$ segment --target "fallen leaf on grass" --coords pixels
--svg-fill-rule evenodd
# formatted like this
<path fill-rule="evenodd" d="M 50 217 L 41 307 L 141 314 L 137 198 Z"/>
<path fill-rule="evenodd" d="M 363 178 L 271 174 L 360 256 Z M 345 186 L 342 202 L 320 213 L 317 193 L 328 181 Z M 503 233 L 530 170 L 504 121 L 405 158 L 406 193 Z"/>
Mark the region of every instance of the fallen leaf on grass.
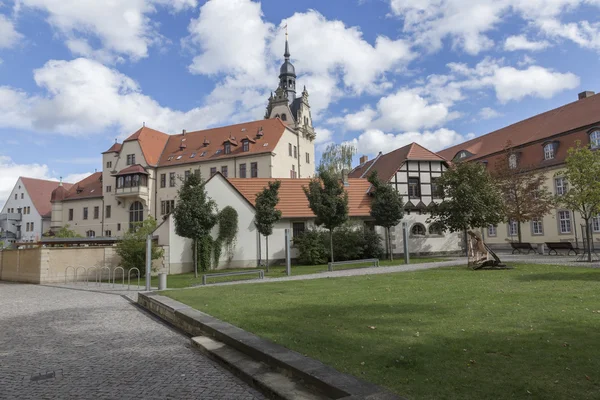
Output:
<path fill-rule="evenodd" d="M 589 381 L 591 381 L 591 378 L 587 375 L 585 375 L 586 379 Z"/>
<path fill-rule="evenodd" d="M 374 330 L 377 328 L 374 326 L 368 326 L 370 329 Z"/>

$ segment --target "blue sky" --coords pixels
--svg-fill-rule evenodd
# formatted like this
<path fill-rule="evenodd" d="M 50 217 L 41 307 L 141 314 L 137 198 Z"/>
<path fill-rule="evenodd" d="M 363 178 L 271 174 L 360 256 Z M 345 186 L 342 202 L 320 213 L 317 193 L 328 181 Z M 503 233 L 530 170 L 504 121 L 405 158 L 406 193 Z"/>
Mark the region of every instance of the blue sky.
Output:
<path fill-rule="evenodd" d="M 238 0 L 127 0 L 110 3 L 99 0 L 0 0 L 0 202 L 4 199 L 19 175 L 47 178 L 63 176 L 72 181 L 100 167 L 100 153 L 139 128 L 143 124 L 171 133 L 262 118 L 269 92 L 277 87 L 277 70 L 282 60 L 285 23 L 289 26 L 291 54 L 302 85 L 308 86 L 318 138 L 318 152 L 331 142 L 353 142 L 360 155 L 387 151 L 415 141 L 435 151 L 572 101 L 584 90 L 600 90 L 599 64 L 600 44 L 600 0 L 301 0 L 295 2 Z"/>

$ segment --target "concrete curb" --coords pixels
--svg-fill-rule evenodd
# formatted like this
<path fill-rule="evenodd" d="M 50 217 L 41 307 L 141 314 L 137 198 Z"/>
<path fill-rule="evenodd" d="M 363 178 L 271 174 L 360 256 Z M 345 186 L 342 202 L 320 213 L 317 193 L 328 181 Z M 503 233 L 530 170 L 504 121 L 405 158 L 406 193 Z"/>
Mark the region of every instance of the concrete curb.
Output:
<path fill-rule="evenodd" d="M 217 319 L 170 298 L 153 293 L 138 293 L 138 304 L 149 311 L 182 330 L 191 336 L 206 336 L 214 339 L 268 366 L 278 372 L 302 382 L 307 386 L 332 399 L 339 399 L 400 400 L 404 399 L 376 385 L 358 379 L 353 376 L 342 373 L 318 361 L 261 338 L 230 324 Z"/>

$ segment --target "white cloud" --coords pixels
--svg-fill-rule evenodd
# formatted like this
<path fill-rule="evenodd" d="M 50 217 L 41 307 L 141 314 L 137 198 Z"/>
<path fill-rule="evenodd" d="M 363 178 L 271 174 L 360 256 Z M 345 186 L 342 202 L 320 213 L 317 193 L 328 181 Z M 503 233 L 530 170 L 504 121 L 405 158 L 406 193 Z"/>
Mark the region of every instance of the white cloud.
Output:
<path fill-rule="evenodd" d="M 315 131 L 318 133 L 316 138 L 315 140 L 315 144 L 319 144 L 328 143 L 332 141 L 333 137 L 333 132 L 330 130 L 325 128 L 319 127 L 315 127 Z"/>
<path fill-rule="evenodd" d="M 421 96 L 410 90 L 399 90 L 398 92 L 381 98 L 377 104 L 377 109 L 375 110 L 367 106 L 357 113 L 345 115 L 342 120 L 347 129 L 354 130 L 374 129 L 401 131 L 419 130 L 419 129 L 436 127 L 451 118 L 448 108 L 442 103 L 431 104 Z M 340 119 L 333 119 L 328 122 L 340 122 Z"/>
<path fill-rule="evenodd" d="M 409 43 L 402 40 L 392 40 L 383 36 L 376 37 L 374 45 L 367 42 L 359 28 L 346 26 L 342 21 L 329 20 L 316 11 L 310 10 L 304 13 L 297 13 L 279 23 L 278 28 L 264 20 L 260 3 L 248 0 L 214 0 L 204 4 L 200 9 L 199 17 L 193 21 L 188 28 L 190 35 L 182 41 L 197 54 L 189 67 L 191 72 L 221 78 L 214 92 L 223 102 L 241 98 L 239 88 L 266 94 L 277 87 L 278 69 L 283 60 L 284 36 L 281 28 L 285 23 L 289 26 L 291 58 L 299 74 L 298 87 L 306 86 L 310 94 L 313 119 L 318 120 L 320 112 L 324 110 L 337 98 L 345 95 L 356 96 L 364 92 L 379 93 L 391 87 L 387 77 L 401 69 L 416 56 L 411 52 Z M 264 109 L 264 98 L 260 102 Z"/>
<path fill-rule="evenodd" d="M 11 157 L 0 154 L 0 211 L 4 205 L 18 178 L 22 176 L 32 178 L 52 180 L 60 180 L 55 172 L 51 171 L 49 167 L 45 164 L 19 164 L 13 161 Z M 63 181 L 73 183 L 77 182 L 91 173 L 77 173 L 65 176 Z"/>
<path fill-rule="evenodd" d="M 473 137 L 473 134 L 466 135 L 462 135 L 452 130 L 442 128 L 434 131 L 414 132 L 407 132 L 398 134 L 386 133 L 380 130 L 375 129 L 367 130 L 356 138 L 351 141 L 356 147 L 359 154 L 373 155 L 379 152 L 387 153 L 388 152 L 415 142 L 432 151 L 437 151 L 465 141 Z"/>
<path fill-rule="evenodd" d="M 162 106 L 150 97 L 143 94 L 137 83 L 126 75 L 92 60 L 80 58 L 70 61 L 50 60 L 41 68 L 34 71 L 34 79 L 38 86 L 44 90 L 45 94 L 33 95 L 7 87 L 0 87 L 0 127 L 26 129 L 44 132 L 53 132 L 74 135 L 82 135 L 115 129 L 125 135 L 139 128 L 143 122 L 154 128 L 168 132 L 179 131 L 183 128 L 197 129 L 222 122 L 230 115 L 232 105 L 223 102 L 207 100 L 207 105 L 186 111 L 175 110 Z"/>
<path fill-rule="evenodd" d="M 550 43 L 546 41 L 529 41 L 525 35 L 518 35 L 514 36 L 511 36 L 506 39 L 504 45 L 504 49 L 507 51 L 515 51 L 522 50 L 535 51 L 539 51 L 545 49 L 550 46 Z"/>
<path fill-rule="evenodd" d="M 147 57 L 149 47 L 162 42 L 164 38 L 158 32 L 158 24 L 150 19 L 149 15 L 155 13 L 158 6 L 163 6 L 172 11 L 180 11 L 189 7 L 193 7 L 197 4 L 196 0 L 130 0 L 108 1 L 82 0 L 17 0 L 16 10 L 27 8 L 42 10 L 47 13 L 47 22 L 65 38 L 67 46 L 75 55 L 82 55 L 88 57 L 96 57 L 105 62 L 122 60 L 123 56 L 135 61 L 142 58 Z M 99 48 L 94 48 L 91 43 L 100 42 Z"/>
<path fill-rule="evenodd" d="M 5 15 L 0 14 L 0 49 L 5 48 L 10 48 L 17 44 L 21 39 L 22 35 L 16 31 L 13 21 L 9 20 Z"/>
<path fill-rule="evenodd" d="M 479 0 L 475 2 L 471 0 L 389 0 L 392 13 L 403 21 L 403 31 L 412 35 L 415 43 L 431 50 L 438 50 L 442 47 L 444 39 L 450 39 L 453 47 L 463 50 L 470 54 L 477 54 L 492 47 L 494 43 L 488 34 L 510 18 L 519 17 L 531 26 L 550 37 L 563 37 L 585 47 L 599 49 L 598 24 L 585 21 L 565 23 L 561 21 L 564 16 L 584 6 L 600 7 L 600 0 Z M 526 43 L 517 39 L 517 43 L 510 43 L 508 47 L 515 45 L 540 47 L 540 44 Z"/>
<path fill-rule="evenodd" d="M 503 103 L 513 100 L 520 100 L 527 96 L 538 97 L 547 99 L 564 90 L 576 88 L 580 84 L 580 79 L 575 75 L 571 73 L 562 73 L 556 72 L 537 66 L 531 66 L 524 70 L 518 70 L 512 67 L 505 67 L 497 69 L 491 79 L 493 87 L 494 86 L 498 100 Z"/>
<path fill-rule="evenodd" d="M 480 118 L 485 120 L 490 119 L 496 118 L 502 116 L 503 114 L 489 107 L 483 107 L 478 114 Z"/>

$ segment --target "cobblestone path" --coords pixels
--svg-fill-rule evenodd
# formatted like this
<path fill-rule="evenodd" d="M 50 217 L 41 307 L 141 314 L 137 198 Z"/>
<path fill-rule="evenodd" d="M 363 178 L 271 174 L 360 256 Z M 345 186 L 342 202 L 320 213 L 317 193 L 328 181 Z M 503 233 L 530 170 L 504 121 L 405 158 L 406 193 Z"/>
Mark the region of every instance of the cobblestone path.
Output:
<path fill-rule="evenodd" d="M 141 311 L 121 296 L 115 295 L 30 285 L 6 284 L 0 282 L 0 399 L 263 399 L 262 395 L 192 348 L 188 338 L 164 325 Z"/>

